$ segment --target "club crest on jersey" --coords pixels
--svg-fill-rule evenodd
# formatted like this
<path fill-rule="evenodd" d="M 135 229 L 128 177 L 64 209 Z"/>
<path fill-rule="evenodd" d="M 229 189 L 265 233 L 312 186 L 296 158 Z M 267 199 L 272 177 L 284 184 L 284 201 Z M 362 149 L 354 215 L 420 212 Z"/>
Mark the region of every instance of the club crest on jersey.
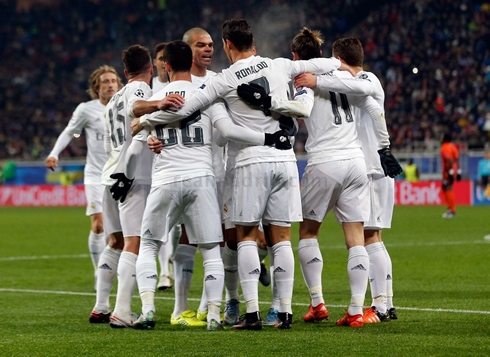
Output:
<path fill-rule="evenodd" d="M 139 89 L 137 89 L 134 94 L 136 96 L 142 98 L 144 98 L 144 94 L 143 90 Z"/>

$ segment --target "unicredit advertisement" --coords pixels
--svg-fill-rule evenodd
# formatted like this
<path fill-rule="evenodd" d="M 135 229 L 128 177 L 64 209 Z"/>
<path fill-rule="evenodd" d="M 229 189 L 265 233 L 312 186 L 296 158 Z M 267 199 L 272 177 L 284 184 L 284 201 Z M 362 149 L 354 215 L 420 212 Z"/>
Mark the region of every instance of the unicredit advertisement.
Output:
<path fill-rule="evenodd" d="M 442 181 L 421 181 L 416 183 L 412 183 L 405 181 L 395 181 L 395 205 L 444 205 L 445 203 L 442 193 Z M 474 196 L 473 191 L 473 182 L 470 180 L 464 180 L 453 183 L 453 190 L 455 194 L 456 205 L 472 205 Z"/>

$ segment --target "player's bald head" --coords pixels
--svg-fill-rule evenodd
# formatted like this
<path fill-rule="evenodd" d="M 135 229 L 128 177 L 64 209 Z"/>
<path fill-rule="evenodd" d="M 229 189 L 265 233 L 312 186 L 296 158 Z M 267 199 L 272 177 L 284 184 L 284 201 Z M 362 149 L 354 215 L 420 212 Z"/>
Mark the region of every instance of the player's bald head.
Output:
<path fill-rule="evenodd" d="M 201 28 L 197 27 L 190 29 L 184 33 L 182 40 L 188 44 L 188 45 L 192 45 L 193 42 L 195 37 L 199 35 L 206 35 L 210 36 L 208 32 L 205 30 Z"/>

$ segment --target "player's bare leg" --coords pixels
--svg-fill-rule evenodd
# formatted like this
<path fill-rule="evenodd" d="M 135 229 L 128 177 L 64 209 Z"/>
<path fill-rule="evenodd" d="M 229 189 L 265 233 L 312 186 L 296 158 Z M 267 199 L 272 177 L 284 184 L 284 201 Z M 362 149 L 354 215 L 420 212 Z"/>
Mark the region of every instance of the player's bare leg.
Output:
<path fill-rule="evenodd" d="M 298 254 L 304 279 L 309 291 L 311 300 L 311 304 L 308 311 L 303 317 L 304 322 L 328 321 L 328 311 L 324 303 L 322 287 L 322 281 L 323 259 L 319 246 L 318 239 L 321 223 L 317 221 L 308 219 L 304 219 L 300 224 L 300 239 L 298 249 Z"/>
<path fill-rule="evenodd" d="M 109 298 L 113 283 L 117 273 L 119 261 L 124 244 L 124 240 L 122 232 L 116 232 L 109 235 L 108 245 L 104 250 L 99 260 L 99 265 L 97 271 L 97 282 L 96 303 L 91 314 L 89 321 L 92 323 L 104 323 L 109 322 L 111 310 Z"/>

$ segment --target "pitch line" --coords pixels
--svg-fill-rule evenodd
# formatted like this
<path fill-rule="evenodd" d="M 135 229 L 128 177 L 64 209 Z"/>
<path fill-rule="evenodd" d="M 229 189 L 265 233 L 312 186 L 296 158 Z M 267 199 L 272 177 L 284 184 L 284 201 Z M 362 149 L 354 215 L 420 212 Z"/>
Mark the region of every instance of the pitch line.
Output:
<path fill-rule="evenodd" d="M 394 243 L 387 243 L 386 246 L 390 248 L 403 247 L 431 246 L 446 246 L 455 245 L 478 244 L 489 244 L 489 240 L 476 240 L 474 241 L 455 241 L 433 242 L 416 242 Z M 51 259 L 60 259 L 83 258 L 88 258 L 91 256 L 88 254 L 78 254 L 76 255 L 50 255 L 30 256 L 8 257 L 0 257 L 0 261 L 13 261 Z M 346 249 L 344 245 L 320 245 L 320 249 Z"/>
<path fill-rule="evenodd" d="M 95 296 L 95 293 L 81 292 L 59 291 L 42 290 L 22 289 L 10 289 L 0 288 L 0 292 L 13 292 L 24 293 L 47 294 L 65 295 L 82 296 Z M 405 307 L 398 307 L 397 305 L 396 309 L 399 310 L 422 311 L 433 312 L 465 313 L 478 314 L 483 314 L 490 315 L 490 311 L 463 310 L 435 308 L 427 308 Z M 167 300 L 172 301 L 176 299 L 173 297 L 165 297 L 155 296 L 155 300 Z M 293 306 L 303 306 L 307 307 L 311 304 L 303 303 L 292 303 Z M 327 307 L 345 308 L 347 305 L 332 305 L 328 304 Z M 258 304 L 265 305 L 269 305 L 272 303 L 268 301 L 263 301 Z M 189 301 L 196 301 L 198 302 L 202 299 L 198 298 L 188 298 Z M 116 297 L 116 294 L 111 294 L 110 297 Z M 133 297 L 137 298 L 139 295 L 134 295 Z"/>

